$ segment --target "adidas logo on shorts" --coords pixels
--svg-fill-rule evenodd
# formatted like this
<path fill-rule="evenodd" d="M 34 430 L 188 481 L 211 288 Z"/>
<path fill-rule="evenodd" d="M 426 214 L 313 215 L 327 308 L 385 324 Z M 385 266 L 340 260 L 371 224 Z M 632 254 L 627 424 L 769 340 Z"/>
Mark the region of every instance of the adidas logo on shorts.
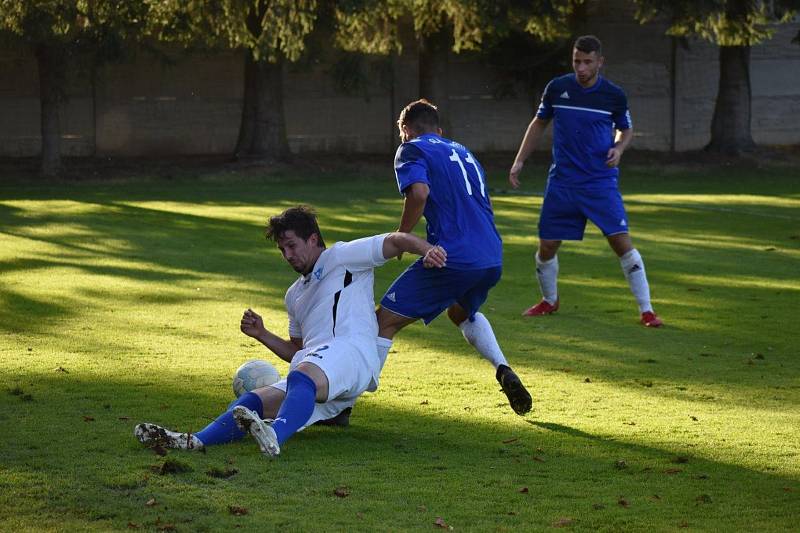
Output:
<path fill-rule="evenodd" d="M 391 292 L 386 295 L 386 298 L 392 302 L 396 302 L 396 297 L 395 292 Z"/>

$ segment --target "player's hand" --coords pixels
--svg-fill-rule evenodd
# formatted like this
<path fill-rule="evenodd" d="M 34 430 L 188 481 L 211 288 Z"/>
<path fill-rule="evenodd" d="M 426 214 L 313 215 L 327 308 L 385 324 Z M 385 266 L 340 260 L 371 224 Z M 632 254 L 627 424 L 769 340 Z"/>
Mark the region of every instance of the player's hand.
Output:
<path fill-rule="evenodd" d="M 256 339 L 266 331 L 264 326 L 262 317 L 250 309 L 248 308 L 244 313 L 240 323 L 240 330 L 245 334 Z"/>
<path fill-rule="evenodd" d="M 519 177 L 524 164 L 521 160 L 513 164 L 510 170 L 509 175 L 509 182 L 511 186 L 515 189 L 519 188 L 520 184 Z"/>
<path fill-rule="evenodd" d="M 613 168 L 618 166 L 620 162 L 623 151 L 617 147 L 613 147 L 608 150 L 606 164 L 609 167 Z"/>
<path fill-rule="evenodd" d="M 428 250 L 423 258 L 423 264 L 425 268 L 442 268 L 446 266 L 447 252 L 440 246 L 436 245 Z"/>

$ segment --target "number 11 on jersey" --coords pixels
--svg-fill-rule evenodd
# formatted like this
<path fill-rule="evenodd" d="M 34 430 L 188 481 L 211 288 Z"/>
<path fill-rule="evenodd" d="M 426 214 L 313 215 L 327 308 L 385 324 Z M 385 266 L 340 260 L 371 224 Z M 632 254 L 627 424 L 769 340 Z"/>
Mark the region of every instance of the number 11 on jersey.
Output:
<path fill-rule="evenodd" d="M 449 159 L 457 163 L 462 173 L 468 195 L 472 196 L 472 188 L 467 175 L 466 169 L 460 157 L 454 148 L 449 158 Z M 485 187 L 483 178 L 477 163 L 470 153 L 468 151 L 465 161 L 474 167 L 480 186 L 480 190 L 481 196 L 485 197 Z"/>

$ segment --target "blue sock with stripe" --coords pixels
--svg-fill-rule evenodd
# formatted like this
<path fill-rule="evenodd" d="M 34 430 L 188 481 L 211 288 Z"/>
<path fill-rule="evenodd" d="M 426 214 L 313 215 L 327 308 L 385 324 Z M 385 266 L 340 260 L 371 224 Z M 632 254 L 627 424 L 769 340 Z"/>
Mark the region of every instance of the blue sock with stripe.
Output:
<path fill-rule="evenodd" d="M 259 417 L 263 417 L 263 404 L 259 396 L 252 392 L 246 392 L 228 406 L 228 410 L 199 432 L 194 435 L 206 446 L 228 443 L 240 439 L 247 434 L 238 428 L 232 414 L 232 409 L 238 405 L 242 405 L 258 413 Z"/>
<path fill-rule="evenodd" d="M 278 439 L 278 443 L 282 444 L 307 423 L 313 413 L 317 389 L 313 380 L 303 372 L 293 371 L 287 375 L 287 387 L 286 396 L 272 425 Z"/>

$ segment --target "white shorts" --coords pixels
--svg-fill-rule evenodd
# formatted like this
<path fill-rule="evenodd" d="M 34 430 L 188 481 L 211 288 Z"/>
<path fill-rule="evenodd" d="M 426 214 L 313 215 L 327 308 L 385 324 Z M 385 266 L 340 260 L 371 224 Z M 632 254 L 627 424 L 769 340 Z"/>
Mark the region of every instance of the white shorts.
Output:
<path fill-rule="evenodd" d="M 328 343 L 297 351 L 291 363 L 289 371 L 294 371 L 301 362 L 313 364 L 321 369 L 328 379 L 329 390 L 327 402 L 316 403 L 311 417 L 304 427 L 311 425 L 318 421 L 333 418 L 345 409 L 354 405 L 357 398 L 365 391 L 374 391 L 376 387 L 375 377 L 380 373 L 381 366 L 377 351 L 375 339 L 334 338 Z M 287 383 L 284 379 L 270 386 L 285 392 Z"/>

